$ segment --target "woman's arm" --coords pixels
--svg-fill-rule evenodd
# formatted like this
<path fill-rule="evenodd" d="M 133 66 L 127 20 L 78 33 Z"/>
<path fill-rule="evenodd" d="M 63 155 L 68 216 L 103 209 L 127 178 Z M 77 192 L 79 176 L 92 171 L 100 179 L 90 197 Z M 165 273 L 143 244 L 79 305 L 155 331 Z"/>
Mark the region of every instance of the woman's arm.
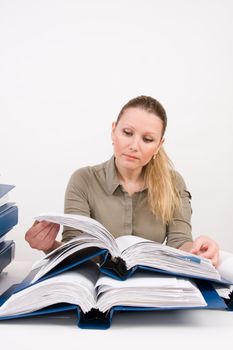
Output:
<path fill-rule="evenodd" d="M 176 172 L 177 188 L 180 194 L 181 202 L 181 208 L 175 211 L 173 220 L 167 227 L 167 244 L 176 248 L 207 258 L 211 260 L 214 266 L 217 266 L 219 261 L 219 249 L 218 244 L 214 240 L 209 237 L 205 236 L 201 236 L 197 238 L 193 241 L 191 231 L 191 216 L 192 212 L 191 205 L 191 193 L 187 190 L 186 185 L 181 175 Z"/>
<path fill-rule="evenodd" d="M 192 234 L 191 217 L 192 213 L 191 202 L 191 193 L 187 190 L 186 185 L 181 175 L 177 172 L 175 172 L 176 184 L 177 189 L 179 192 L 181 202 L 179 207 L 174 212 L 172 221 L 168 223 L 166 228 L 167 244 L 168 245 L 175 248 L 178 248 L 184 244 L 191 244 L 193 241 Z"/>
<path fill-rule="evenodd" d="M 91 210 L 89 196 L 91 189 L 91 179 L 88 171 L 88 167 L 87 167 L 76 170 L 71 176 L 66 189 L 65 195 L 64 208 L 64 212 L 67 214 L 77 214 L 86 216 L 91 217 Z M 70 227 L 64 226 L 62 234 L 62 242 L 68 241 L 76 237 L 80 232 L 80 231 Z"/>

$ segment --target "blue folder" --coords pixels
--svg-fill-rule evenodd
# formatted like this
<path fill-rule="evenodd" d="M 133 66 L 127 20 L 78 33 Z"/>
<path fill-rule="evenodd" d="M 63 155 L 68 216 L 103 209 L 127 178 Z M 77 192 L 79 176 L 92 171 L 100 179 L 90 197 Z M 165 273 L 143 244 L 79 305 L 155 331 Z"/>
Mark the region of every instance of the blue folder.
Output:
<path fill-rule="evenodd" d="M 161 273 L 167 275 L 171 275 L 190 278 L 195 279 L 205 280 L 222 284 L 226 284 L 227 285 L 232 284 L 231 282 L 227 280 L 222 278 L 221 280 L 212 279 L 201 276 L 196 277 L 191 274 L 185 273 L 178 272 L 180 273 L 178 273 L 170 271 L 166 271 L 161 269 L 142 265 L 137 265 L 128 270 L 127 271 L 124 262 L 120 260 L 117 264 L 112 264 L 110 259 L 109 258 L 109 252 L 108 254 L 104 256 L 104 258 L 103 262 L 100 267 L 100 271 L 104 274 L 115 279 L 121 280 L 125 280 L 129 278 L 133 275 L 136 271 L 141 270 L 153 271 L 157 273 Z"/>
<path fill-rule="evenodd" d="M 7 266 L 9 265 L 14 258 L 15 254 L 15 242 L 11 240 L 7 241 L 4 241 L 0 243 L 0 272 Z"/>
<path fill-rule="evenodd" d="M 179 310 L 202 309 L 213 309 L 226 310 L 233 311 L 233 298 L 229 299 L 228 302 L 224 301 L 218 294 L 211 284 L 207 281 L 198 281 L 196 283 L 200 290 L 208 306 L 198 307 L 151 307 L 132 307 L 122 305 L 114 307 L 107 311 L 108 312 L 103 313 L 95 309 L 91 309 L 88 313 L 84 314 L 78 305 L 63 303 L 53 305 L 33 312 L 13 316 L 1 317 L 0 316 L 0 320 L 6 320 L 20 318 L 32 317 L 44 315 L 60 313 L 64 312 L 73 311 L 77 316 L 77 324 L 80 328 L 87 329 L 108 329 L 111 325 L 112 319 L 115 312 L 127 312 L 158 311 Z M 2 305 L 8 298 L 11 294 L 16 292 L 22 289 L 22 284 L 19 286 L 13 286 L 3 294 L 0 298 L 0 305 Z"/>
<path fill-rule="evenodd" d="M 6 211 L 10 208 L 15 205 L 15 202 L 9 202 L 1 206 L 0 207 L 0 215 Z"/>
<path fill-rule="evenodd" d="M 161 273 L 167 275 L 173 275 L 177 276 L 184 277 L 201 280 L 207 280 L 209 281 L 227 285 L 232 283 L 224 279 L 218 280 L 212 279 L 208 279 L 204 277 L 196 277 L 190 274 L 184 273 L 176 273 L 165 271 L 161 269 L 146 266 L 142 265 L 138 265 L 134 267 L 127 271 L 124 261 L 119 258 L 119 260 L 112 263 L 110 259 L 110 255 L 107 249 L 103 249 L 95 247 L 90 248 L 86 248 L 77 252 L 65 259 L 59 264 L 42 277 L 41 276 L 40 281 L 57 275 L 93 259 L 99 256 L 99 270 L 104 274 L 115 279 L 121 280 L 125 280 L 134 274 L 138 270 L 154 271 L 156 273 Z M 34 275 L 38 272 L 40 268 L 39 268 L 32 271 L 32 273 L 29 278 L 33 279 Z"/>
<path fill-rule="evenodd" d="M 9 205 L 11 206 L 6 206 L 5 209 L 0 212 L 0 237 L 4 235 L 12 229 L 18 222 L 18 207 L 14 205 L 13 206 Z"/>

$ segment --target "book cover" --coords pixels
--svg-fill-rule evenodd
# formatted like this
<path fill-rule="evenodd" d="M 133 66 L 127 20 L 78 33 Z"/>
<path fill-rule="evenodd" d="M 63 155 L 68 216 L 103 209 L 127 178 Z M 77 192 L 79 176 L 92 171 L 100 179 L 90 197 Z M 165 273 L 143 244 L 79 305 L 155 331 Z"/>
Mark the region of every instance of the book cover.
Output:
<path fill-rule="evenodd" d="M 16 206 L 10 206 L 5 210 L 0 213 L 0 237 L 4 236 L 4 235 L 12 229 L 18 222 L 18 207 Z"/>
<path fill-rule="evenodd" d="M 6 241 L 0 242 L 0 274 L 4 269 L 4 268 L 8 266 L 14 258 L 15 254 L 15 242 L 11 240 Z"/>

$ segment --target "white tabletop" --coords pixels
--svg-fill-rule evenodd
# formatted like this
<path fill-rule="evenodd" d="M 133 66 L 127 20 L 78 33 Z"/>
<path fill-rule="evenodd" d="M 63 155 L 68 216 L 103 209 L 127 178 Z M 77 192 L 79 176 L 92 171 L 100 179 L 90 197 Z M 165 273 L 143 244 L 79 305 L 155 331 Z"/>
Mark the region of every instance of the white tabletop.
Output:
<path fill-rule="evenodd" d="M 5 321 L 0 321 L 0 338 L 1 344 L 7 346 L 8 350 L 15 349 L 33 350 L 46 348 L 53 346 L 53 349 L 65 349 L 69 350 L 102 348 L 107 349 L 119 349 L 131 348 L 142 349 L 146 346 L 155 349 L 176 349 L 204 349 L 208 347 L 210 349 L 221 349 L 223 346 L 229 349 L 233 349 L 233 341 L 231 336 L 233 329 L 233 312 L 221 310 L 180 310 L 176 311 L 169 311 L 118 313 L 114 314 L 111 328 L 107 330 L 84 330 L 77 327 L 77 321 L 75 315 L 47 316 Z M 20 282 L 27 274 L 30 270 L 31 266 L 31 262 L 17 262 L 15 261 L 6 268 L 4 273 L 0 276 L 0 292 L 2 292 L 13 283 Z"/>

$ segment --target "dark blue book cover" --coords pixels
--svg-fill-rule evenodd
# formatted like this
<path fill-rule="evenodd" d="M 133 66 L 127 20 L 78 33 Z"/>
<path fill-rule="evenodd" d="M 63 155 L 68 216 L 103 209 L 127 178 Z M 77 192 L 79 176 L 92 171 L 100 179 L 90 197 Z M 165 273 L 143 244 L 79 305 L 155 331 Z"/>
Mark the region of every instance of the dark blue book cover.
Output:
<path fill-rule="evenodd" d="M 4 235 L 12 229 L 18 222 L 18 208 L 17 206 L 13 206 L 9 208 L 1 213 L 0 214 L 0 237 Z"/>
<path fill-rule="evenodd" d="M 15 202 L 9 202 L 5 204 L 1 206 L 0 207 L 0 215 L 7 210 L 15 205 Z"/>
<path fill-rule="evenodd" d="M 9 265 L 14 258 L 15 252 L 15 242 L 12 240 L 8 240 L 10 241 L 5 241 L 0 243 L 0 272 L 7 266 Z"/>

